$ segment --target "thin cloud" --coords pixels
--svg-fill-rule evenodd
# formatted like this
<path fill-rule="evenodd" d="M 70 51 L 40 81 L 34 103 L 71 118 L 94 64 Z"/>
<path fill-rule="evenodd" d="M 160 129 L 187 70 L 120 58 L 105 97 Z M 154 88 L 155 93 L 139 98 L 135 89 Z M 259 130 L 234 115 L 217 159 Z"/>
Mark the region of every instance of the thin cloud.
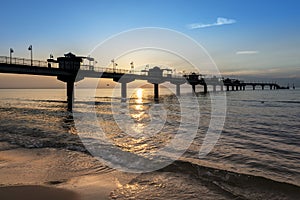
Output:
<path fill-rule="evenodd" d="M 246 55 L 257 54 L 260 52 L 258 51 L 237 51 L 236 54 L 239 55 Z"/>
<path fill-rule="evenodd" d="M 249 76 L 262 77 L 281 78 L 300 78 L 300 68 L 298 69 L 294 67 L 279 67 L 275 68 L 271 68 L 249 69 L 231 69 L 222 71 L 222 75 L 225 76 Z"/>
<path fill-rule="evenodd" d="M 214 23 L 209 24 L 195 23 L 187 25 L 188 28 L 191 29 L 196 29 L 210 27 L 214 26 L 218 26 L 232 24 L 236 23 L 236 20 L 232 19 L 222 18 L 224 17 L 218 17 L 216 22 Z"/>

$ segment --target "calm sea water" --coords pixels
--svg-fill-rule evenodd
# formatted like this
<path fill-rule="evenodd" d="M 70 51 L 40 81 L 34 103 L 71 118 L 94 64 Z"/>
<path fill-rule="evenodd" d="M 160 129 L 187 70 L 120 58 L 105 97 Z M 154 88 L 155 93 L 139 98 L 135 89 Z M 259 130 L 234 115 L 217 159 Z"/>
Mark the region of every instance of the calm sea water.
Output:
<path fill-rule="evenodd" d="M 210 95 L 199 94 L 197 98 L 200 106 L 201 117 L 197 135 L 185 153 L 175 165 L 179 169 L 166 171 L 173 174 L 157 174 L 150 177 L 145 175 L 135 180 L 135 189 L 150 187 L 142 193 L 138 193 L 131 188 L 130 192 L 125 188 L 121 191 L 116 192 L 121 198 L 124 194 L 138 198 L 142 195 L 151 195 L 146 192 L 159 181 L 175 182 L 172 187 L 168 188 L 168 193 L 175 193 L 189 180 L 184 176 L 177 174 L 178 170 L 184 170 L 190 174 L 197 165 L 198 175 L 202 173 L 206 176 L 216 177 L 224 175 L 226 181 L 232 177 L 240 177 L 241 182 L 252 182 L 249 178 L 259 176 L 271 180 L 300 186 L 300 90 L 261 90 L 231 91 L 226 93 L 227 99 L 227 110 L 226 121 L 221 136 L 211 152 L 204 158 L 200 159 L 198 155 L 203 139 L 208 127 L 210 117 Z M 64 148 L 79 151 L 86 151 L 77 134 L 77 130 L 71 113 L 66 111 L 65 90 L 61 89 L 0 89 L 0 130 L 1 136 L 0 140 L 20 145 L 27 148 L 41 148 L 45 147 Z M 166 124 L 159 135 L 155 137 L 130 137 L 126 136 L 117 127 L 113 116 L 114 112 L 111 108 L 111 102 L 118 106 L 122 105 L 118 97 L 114 98 L 111 89 L 98 89 L 92 102 L 86 101 L 77 102 L 79 106 L 83 107 L 92 103 L 96 102 L 96 110 L 100 123 L 109 139 L 122 151 L 126 151 L 141 156 L 147 156 L 149 152 L 154 152 L 169 141 L 175 133 L 180 121 L 179 115 L 173 115 L 167 116 Z M 151 87 L 134 92 L 129 105 L 128 117 L 136 121 L 136 129 L 139 134 L 148 134 L 142 128 L 151 121 L 150 107 L 154 105 Z M 179 107 L 177 99 L 174 95 L 170 95 L 168 90 L 161 89 L 162 99 L 160 103 L 166 110 L 177 111 Z M 183 98 L 190 98 L 190 89 L 183 89 Z M 185 188 L 184 190 L 191 192 L 180 198 L 191 198 L 190 193 L 196 188 Z M 236 194 L 231 187 L 224 190 Z M 223 171 L 233 172 L 222 175 Z M 245 177 L 241 174 L 251 175 Z M 79 93 L 84 95 L 84 90 Z M 163 191 L 159 193 L 163 197 Z M 253 184 L 257 183 L 256 178 Z M 224 184 L 221 188 L 225 188 Z"/>

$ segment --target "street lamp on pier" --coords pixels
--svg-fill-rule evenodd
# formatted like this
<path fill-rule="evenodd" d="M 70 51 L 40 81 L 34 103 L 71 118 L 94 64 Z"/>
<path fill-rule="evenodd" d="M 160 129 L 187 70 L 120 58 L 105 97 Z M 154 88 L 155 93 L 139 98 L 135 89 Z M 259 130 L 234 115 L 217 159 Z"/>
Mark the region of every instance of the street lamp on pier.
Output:
<path fill-rule="evenodd" d="M 115 74 L 116 70 L 116 66 L 118 66 L 117 62 L 116 64 L 114 59 L 113 58 L 111 61 L 112 63 L 113 71 Z"/>
<path fill-rule="evenodd" d="M 12 55 L 14 52 L 13 48 L 10 48 L 10 64 L 12 64 Z"/>
<path fill-rule="evenodd" d="M 131 68 L 130 72 L 133 73 L 134 73 L 134 63 L 132 61 L 130 64 Z"/>
<path fill-rule="evenodd" d="M 31 66 L 33 66 L 33 49 L 31 44 L 28 48 L 29 52 L 30 50 L 31 60 Z"/>

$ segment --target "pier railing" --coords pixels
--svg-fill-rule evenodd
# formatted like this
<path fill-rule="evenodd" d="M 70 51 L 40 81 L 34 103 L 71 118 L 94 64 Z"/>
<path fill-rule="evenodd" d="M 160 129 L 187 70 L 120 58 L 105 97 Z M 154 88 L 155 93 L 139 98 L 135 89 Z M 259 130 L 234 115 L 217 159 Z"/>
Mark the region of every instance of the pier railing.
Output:
<path fill-rule="evenodd" d="M 148 71 L 140 70 L 141 71 L 133 70 L 121 69 L 115 68 L 117 69 L 109 68 L 99 67 L 95 67 L 92 65 L 81 65 L 80 68 L 81 70 L 90 71 L 98 72 L 103 73 L 109 73 L 126 74 L 147 76 L 148 75 Z M 183 78 L 183 76 L 171 74 L 163 74 L 163 77 Z"/>
<path fill-rule="evenodd" d="M 131 73 L 134 72 L 130 70 L 120 69 L 105 68 L 99 67 L 95 67 L 92 65 L 81 65 L 80 68 L 82 70 L 86 70 L 98 72 L 113 73 L 117 73 L 124 74 Z"/>
<path fill-rule="evenodd" d="M 4 56 L 0 56 L 0 63 L 6 64 L 19 65 L 29 66 L 40 67 L 45 67 L 58 68 L 58 63 L 50 63 L 46 61 L 37 60 L 33 60 L 24 58 L 10 57 Z M 98 72 L 111 73 L 128 74 L 143 75 L 147 75 L 147 72 L 130 70 L 122 69 L 114 69 L 110 68 L 96 67 L 92 65 L 81 65 L 80 68 L 82 70 Z"/>
<path fill-rule="evenodd" d="M 9 64 L 22 65 L 26 66 L 30 66 L 33 65 L 31 66 L 42 67 L 48 67 L 48 63 L 47 61 L 35 60 L 28 59 L 22 58 L 10 57 L 4 56 L 0 56 L 0 63 Z"/>

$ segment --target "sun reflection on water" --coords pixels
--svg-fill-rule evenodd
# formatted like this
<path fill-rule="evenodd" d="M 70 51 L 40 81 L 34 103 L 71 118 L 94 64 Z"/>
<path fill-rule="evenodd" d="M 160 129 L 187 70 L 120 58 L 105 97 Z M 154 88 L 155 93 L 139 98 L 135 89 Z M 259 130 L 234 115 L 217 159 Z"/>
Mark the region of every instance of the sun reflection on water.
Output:
<path fill-rule="evenodd" d="M 143 101 L 144 89 L 140 88 L 138 88 L 135 92 L 134 96 L 133 94 L 134 99 L 132 107 L 131 117 L 137 122 L 132 125 L 132 129 L 137 133 L 143 133 L 143 131 L 145 127 L 145 121 L 144 121 L 147 116 L 145 109 L 146 109 L 144 105 L 142 104 L 144 103 Z"/>
<path fill-rule="evenodd" d="M 136 96 L 135 103 L 138 105 L 135 105 L 135 110 L 141 110 L 139 111 L 143 110 L 143 104 L 142 106 L 143 102 L 143 94 L 144 90 L 142 88 L 138 88 L 136 91 Z"/>

